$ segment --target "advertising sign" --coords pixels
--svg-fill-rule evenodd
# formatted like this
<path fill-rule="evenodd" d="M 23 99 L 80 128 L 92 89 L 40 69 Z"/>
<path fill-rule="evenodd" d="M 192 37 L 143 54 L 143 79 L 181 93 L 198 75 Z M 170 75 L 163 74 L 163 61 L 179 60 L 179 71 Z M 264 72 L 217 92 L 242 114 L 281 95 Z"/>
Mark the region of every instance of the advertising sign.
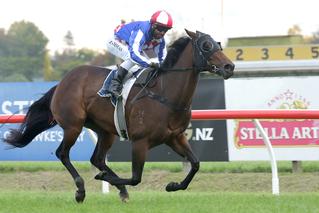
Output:
<path fill-rule="evenodd" d="M 318 81 L 319 77 L 310 76 L 312 77 L 280 77 L 258 78 L 232 79 L 226 82 L 225 86 L 226 94 L 226 105 L 227 109 L 315 109 L 319 108 L 319 100 L 315 92 L 319 89 Z M 282 119 L 280 120 L 269 119 L 260 121 L 268 136 L 272 144 L 277 160 L 319 160 L 319 120 L 303 119 L 294 120 L 292 119 Z M 261 136 L 251 120 L 229 120 L 227 123 L 228 131 L 230 160 L 269 160 L 268 154 Z"/>

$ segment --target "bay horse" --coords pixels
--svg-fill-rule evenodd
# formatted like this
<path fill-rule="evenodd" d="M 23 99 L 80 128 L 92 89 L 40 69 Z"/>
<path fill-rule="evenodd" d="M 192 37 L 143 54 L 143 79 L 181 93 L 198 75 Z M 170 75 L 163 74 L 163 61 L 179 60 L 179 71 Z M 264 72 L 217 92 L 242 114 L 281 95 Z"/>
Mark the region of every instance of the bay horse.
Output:
<path fill-rule="evenodd" d="M 64 131 L 63 139 L 56 151 L 56 155 L 72 176 L 76 186 L 75 198 L 77 202 L 83 202 L 85 198 L 85 190 L 84 181 L 70 161 L 69 154 L 71 148 L 84 127 L 90 128 L 97 133 L 98 140 L 90 161 L 101 172 L 94 178 L 107 181 L 118 188 L 120 197 L 124 202 L 130 198 L 125 185 L 135 186 L 141 182 L 142 173 L 148 150 L 160 144 L 165 144 L 190 162 L 191 168 L 185 179 L 180 182 L 171 182 L 166 187 L 166 191 L 185 190 L 199 169 L 199 161 L 193 152 L 184 133 L 189 124 L 191 117 L 191 107 L 192 99 L 199 77 L 200 72 L 207 70 L 218 72 L 225 80 L 233 75 L 234 65 L 230 59 L 222 53 L 220 46 L 210 35 L 199 32 L 193 32 L 185 29 L 187 35 L 176 40 L 171 46 L 157 76 L 153 80 L 152 87 L 142 88 L 134 85 L 126 102 L 126 111 L 125 115 L 127 123 L 128 135 L 132 143 L 132 177 L 126 179 L 118 177 L 105 163 L 106 154 L 112 145 L 117 134 L 113 118 L 114 108 L 109 98 L 100 98 L 97 93 L 110 69 L 102 67 L 86 65 L 80 66 L 71 71 L 56 85 L 30 106 L 23 122 L 18 129 L 12 129 L 4 141 L 14 147 L 23 147 L 30 143 L 36 135 L 58 124 Z M 140 98 L 135 98 L 143 88 L 146 92 Z"/>

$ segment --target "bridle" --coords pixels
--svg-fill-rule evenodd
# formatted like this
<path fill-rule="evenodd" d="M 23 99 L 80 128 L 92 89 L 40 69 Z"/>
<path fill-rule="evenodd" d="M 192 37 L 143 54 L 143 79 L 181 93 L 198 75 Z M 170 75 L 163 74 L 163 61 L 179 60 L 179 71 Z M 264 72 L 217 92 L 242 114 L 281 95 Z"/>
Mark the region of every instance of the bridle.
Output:
<path fill-rule="evenodd" d="M 197 38 L 193 40 L 192 39 L 193 49 L 193 67 L 199 72 L 205 71 L 207 70 L 209 58 L 216 52 L 221 50 L 220 46 L 212 37 L 207 34 L 202 33 L 198 31 L 196 32 Z M 218 68 L 214 65 L 215 66 L 211 66 L 212 71 L 217 69 Z"/>
<path fill-rule="evenodd" d="M 167 72 L 176 71 L 190 71 L 195 70 L 199 72 L 208 71 L 213 73 L 220 74 L 220 69 L 215 65 L 209 65 L 208 62 L 209 58 L 216 52 L 220 50 L 222 50 L 220 43 L 215 41 L 210 35 L 197 31 L 196 32 L 197 38 L 192 40 L 193 52 L 193 66 L 191 67 L 175 68 L 169 68 L 162 70 Z"/>

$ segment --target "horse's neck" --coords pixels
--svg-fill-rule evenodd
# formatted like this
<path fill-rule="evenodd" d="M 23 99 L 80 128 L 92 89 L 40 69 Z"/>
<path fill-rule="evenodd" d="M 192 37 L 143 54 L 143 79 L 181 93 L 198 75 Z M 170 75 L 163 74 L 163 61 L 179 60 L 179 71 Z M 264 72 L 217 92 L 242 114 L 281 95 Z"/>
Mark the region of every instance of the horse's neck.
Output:
<path fill-rule="evenodd" d="M 163 81 L 164 85 L 168 85 L 164 88 L 165 92 L 165 95 L 170 101 L 175 103 L 179 106 L 188 107 L 191 105 L 192 98 L 198 81 L 198 73 L 193 71 L 192 64 L 193 66 L 192 57 L 192 47 L 191 42 L 185 49 L 174 66 L 173 68 L 176 69 L 181 68 L 181 69 L 185 68 L 189 68 L 191 70 L 183 71 L 179 71 L 171 72 L 163 76 L 164 77 Z"/>

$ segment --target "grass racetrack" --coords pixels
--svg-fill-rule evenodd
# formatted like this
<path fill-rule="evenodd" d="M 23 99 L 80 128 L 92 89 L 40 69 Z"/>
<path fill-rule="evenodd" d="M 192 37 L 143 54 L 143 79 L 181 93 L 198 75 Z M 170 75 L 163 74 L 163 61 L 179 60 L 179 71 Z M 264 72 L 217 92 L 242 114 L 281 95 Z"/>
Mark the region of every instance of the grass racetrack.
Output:
<path fill-rule="evenodd" d="M 47 213 L 74 212 L 110 212 L 119 213 L 123 212 L 138 213 L 151 212 L 149 213 L 190 212 L 194 213 L 201 212 L 225 212 L 233 213 L 242 212 L 246 213 L 253 212 L 261 213 L 266 212 L 292 213 L 319 212 L 319 162 L 303 162 L 304 173 L 291 174 L 291 166 L 290 162 L 279 163 L 280 196 L 274 196 L 271 192 L 271 170 L 268 162 L 262 162 L 254 163 L 250 162 L 222 163 L 202 163 L 200 171 L 195 177 L 187 190 L 171 193 L 165 192 L 165 185 L 171 181 L 180 181 L 186 176 L 180 163 L 147 163 L 141 184 L 135 187 L 127 187 L 130 194 L 130 200 L 127 204 L 121 202 L 114 187 L 110 188 L 111 192 L 107 194 L 101 194 L 101 183 L 93 178 L 97 171 L 91 168 L 88 163 L 75 163 L 86 183 L 86 198 L 83 204 L 77 204 L 74 199 L 75 186 L 68 172 L 58 163 L 36 163 L 0 162 L 0 212 L 10 213 L 19 212 L 43 212 Z M 124 163 L 111 163 L 111 167 L 122 177 L 130 177 L 130 164 Z"/>
<path fill-rule="evenodd" d="M 13 213 L 18 212 L 42 213 L 81 212 L 85 213 L 92 212 L 96 213 L 101 212 L 112 212 L 119 213 L 123 212 L 138 213 L 150 212 L 151 213 L 174 213 L 178 212 L 189 213 L 205 212 L 209 213 L 216 212 L 225 212 L 233 213 L 237 212 L 248 213 L 250 212 L 261 213 L 267 212 L 272 213 L 276 212 L 285 213 L 300 212 L 298 213 L 314 212 L 318 212 L 318 201 L 319 197 L 317 193 L 301 193 L 285 194 L 278 196 L 273 196 L 269 194 L 257 193 L 237 193 L 193 192 L 185 192 L 171 193 L 150 191 L 146 192 L 135 192 L 131 193 L 131 200 L 127 203 L 122 203 L 114 192 L 107 195 L 103 195 L 99 193 L 88 193 L 87 198 L 83 204 L 77 204 L 73 198 L 73 193 L 69 192 L 48 192 L 24 191 L 14 192 L 0 192 L 0 198 L 1 212 Z"/>

